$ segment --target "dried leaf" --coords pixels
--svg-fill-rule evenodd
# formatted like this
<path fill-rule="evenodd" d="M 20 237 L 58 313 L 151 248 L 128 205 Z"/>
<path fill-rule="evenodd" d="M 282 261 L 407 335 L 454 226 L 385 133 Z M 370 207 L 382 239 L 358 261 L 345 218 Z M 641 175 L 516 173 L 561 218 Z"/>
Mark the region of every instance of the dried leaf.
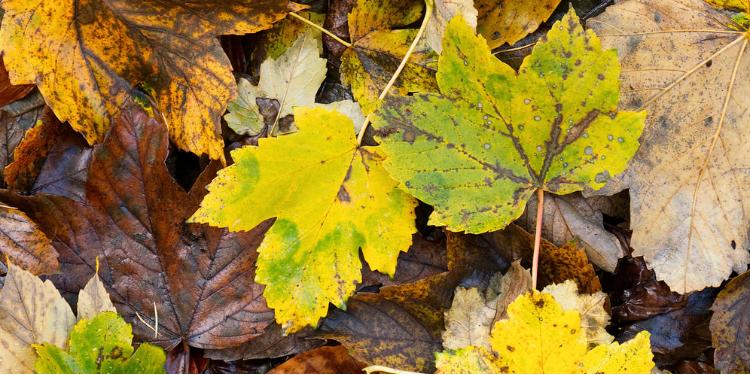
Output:
<path fill-rule="evenodd" d="M 520 296 L 531 290 L 532 281 L 530 272 L 522 267 L 519 261 L 515 261 L 504 275 L 500 275 L 499 273 L 494 275 L 486 292 L 486 299 L 494 302 L 495 315 L 492 321 L 493 323 L 499 320 L 507 318 L 507 307 Z"/>
<path fill-rule="evenodd" d="M 50 281 L 44 281 L 10 263 L 3 288 L 0 291 L 0 360 L 0 372 L 9 373 L 33 373 L 36 356 L 31 344 L 46 342 L 63 347 L 66 345 L 68 335 L 76 320 L 70 307 Z"/>
<path fill-rule="evenodd" d="M 0 176 L 5 180 L 3 169 L 13 161 L 13 155 L 14 151 L 23 138 L 25 133 L 34 126 L 41 117 L 44 109 L 44 103 L 40 95 L 33 94 L 22 100 L 17 101 L 10 105 L 0 108 Z"/>
<path fill-rule="evenodd" d="M 487 302 L 484 297 L 477 288 L 468 288 L 457 287 L 451 307 L 445 314 L 445 330 L 442 336 L 444 348 L 456 350 L 462 348 L 471 346 L 476 347 L 486 346 L 489 350 L 489 340 L 490 329 L 495 317 L 496 309 L 487 306 Z"/>
<path fill-rule="evenodd" d="M 750 192 L 742 187 L 750 183 L 750 157 L 750 140 L 746 139 L 750 117 L 746 101 L 729 99 L 750 97 L 750 82 L 744 74 L 750 70 L 750 59 L 740 53 L 750 40 L 743 35 L 728 33 L 730 20 L 702 0 L 645 0 L 619 2 L 588 23 L 601 36 L 604 47 L 618 49 L 623 68 L 624 106 L 631 108 L 645 107 L 650 110 L 646 130 L 641 138 L 642 146 L 624 174 L 609 184 L 601 193 L 607 195 L 628 187 L 630 195 L 633 256 L 642 255 L 654 270 L 658 279 L 663 280 L 676 292 L 685 293 L 721 284 L 733 272 L 743 272 L 750 258 L 747 228 L 750 224 L 750 216 L 744 214 L 750 209 Z M 718 32 L 674 32 L 684 30 L 718 30 Z M 736 67 L 739 74 L 731 81 Z"/>
<path fill-rule="evenodd" d="M 226 361 L 248 360 L 272 358 L 277 358 L 292 355 L 314 349 L 325 344 L 325 341 L 310 337 L 310 330 L 305 330 L 291 334 L 285 335 L 281 326 L 273 322 L 262 334 L 243 344 L 237 347 L 216 350 L 212 349 L 208 349 L 204 351 L 204 357 L 212 359 Z"/>
<path fill-rule="evenodd" d="M 750 373 L 750 321 L 747 316 L 750 312 L 750 272 L 746 272 L 731 280 L 718 295 L 711 309 L 713 313 L 710 322 L 710 326 L 713 346 L 715 350 L 714 359 L 715 366 L 723 373 Z"/>
<path fill-rule="evenodd" d="M 289 10 L 299 10 L 286 0 L 252 0 L 234 1 L 218 0 L 187 3 L 162 0 L 146 2 L 118 1 L 94 1 L 83 4 L 73 0 L 59 1 L 10 0 L 2 2 L 5 12 L 0 33 L 1 52 L 13 84 L 35 83 L 59 119 L 67 121 L 91 143 L 102 141 L 136 86 L 144 83 L 154 91 L 159 108 L 166 117 L 172 140 L 181 148 L 199 154 L 207 154 L 214 159 L 224 159 L 219 119 L 235 91 L 235 83 L 228 60 L 215 36 L 223 34 L 242 34 L 251 33 L 271 27 L 272 23 L 284 17 Z"/>
<path fill-rule="evenodd" d="M 525 1 L 503 0 L 476 0 L 475 5 L 479 13 L 478 24 L 478 30 L 486 39 L 491 49 L 499 47 L 506 43 L 512 45 L 538 28 L 540 24 L 550 17 L 561 0 Z"/>
<path fill-rule="evenodd" d="M 157 343 L 169 349 L 181 343 L 200 348 L 223 348 L 237 346 L 260 334 L 272 320 L 272 315 L 261 295 L 262 286 L 254 282 L 256 249 L 267 226 L 262 225 L 253 231 L 233 234 L 205 226 L 185 224 L 205 193 L 204 187 L 211 174 L 201 177 L 191 192 L 185 192 L 171 177 L 164 162 L 168 151 L 168 135 L 165 126 L 148 117 L 137 107 L 129 107 L 116 122 L 106 142 L 96 148 L 89 170 L 85 203 L 58 196 L 38 195 L 31 197 L 0 191 L 0 199 L 19 208 L 32 218 L 49 237 L 59 253 L 62 273 L 51 278 L 62 291 L 77 293 L 89 279 L 83 277 L 95 272 L 95 260 L 98 255 L 101 265 L 99 272 L 119 313 L 128 321 L 135 322 L 133 329 L 138 340 Z M 155 326 L 155 307 L 158 311 L 159 337 L 154 339 L 154 331 L 138 319 L 136 314 L 151 327 Z"/>
<path fill-rule="evenodd" d="M 473 0 L 434 0 L 432 15 L 425 30 L 425 38 L 429 46 L 435 51 L 439 53 L 442 51 L 442 42 L 446 27 L 451 19 L 456 16 L 460 16 L 473 28 L 477 28 L 477 11 L 474 7 Z"/>
<path fill-rule="evenodd" d="M 582 29 L 573 11 L 553 26 L 545 43 L 538 43 L 517 74 L 513 69 L 495 58 L 481 37 L 476 36 L 469 26 L 458 17 L 449 23 L 437 72 L 441 95 L 425 94 L 387 98 L 373 122 L 386 157 L 383 166 L 402 187 L 419 199 L 435 207 L 428 223 L 467 233 L 480 233 L 503 228 L 522 214 L 527 200 L 538 189 L 564 195 L 588 187 L 601 188 L 609 177 L 624 170 L 631 155 L 636 151 L 645 116 L 644 112 L 617 112 L 619 67 L 614 50 L 602 51 L 595 33 Z"/>
<path fill-rule="evenodd" d="M 328 374 L 345 373 L 352 374 L 363 373 L 362 370 L 366 366 L 349 355 L 344 346 L 326 346 L 299 354 L 268 372 L 270 374 Z"/>
<path fill-rule="evenodd" d="M 605 330 L 610 322 L 610 316 L 605 309 L 605 305 L 607 301 L 607 295 L 600 291 L 590 294 L 579 294 L 577 284 L 570 279 L 562 283 L 549 285 L 544 288 L 542 292 L 551 294 L 564 310 L 569 310 L 578 311 L 580 315 L 581 327 L 585 332 L 587 341 L 589 345 L 608 344 L 612 342 L 614 338 Z"/>
<path fill-rule="evenodd" d="M 51 245 L 50 240 L 26 214 L 14 208 L 6 206 L 0 203 L 0 252 L 10 259 L 12 263 L 36 275 L 58 273 L 60 266 L 58 260 L 58 253 Z"/>
<path fill-rule="evenodd" d="M 9 78 L 8 73 L 1 58 L 0 60 L 0 107 L 4 106 L 15 101 L 23 98 L 33 90 L 35 86 L 33 85 L 12 85 Z"/>
<path fill-rule="evenodd" d="M 77 305 L 77 317 L 79 321 L 83 319 L 92 319 L 103 312 L 117 312 L 111 301 L 110 297 L 106 290 L 104 285 L 98 275 L 96 273 L 79 293 Z"/>

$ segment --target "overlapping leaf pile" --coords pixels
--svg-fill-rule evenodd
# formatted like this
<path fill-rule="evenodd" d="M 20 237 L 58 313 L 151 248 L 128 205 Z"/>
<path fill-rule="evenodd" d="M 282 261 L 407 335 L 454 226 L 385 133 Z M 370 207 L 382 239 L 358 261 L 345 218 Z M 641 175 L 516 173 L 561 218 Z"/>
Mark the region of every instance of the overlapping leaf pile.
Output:
<path fill-rule="evenodd" d="M 532 1 L 488 0 L 209 0 L 197 2 L 108 0 L 0 0 L 0 371 L 60 373 L 153 372 L 323 372 L 396 371 L 484 373 L 750 372 L 749 274 L 747 129 L 750 111 L 748 0 L 554 0 Z"/>

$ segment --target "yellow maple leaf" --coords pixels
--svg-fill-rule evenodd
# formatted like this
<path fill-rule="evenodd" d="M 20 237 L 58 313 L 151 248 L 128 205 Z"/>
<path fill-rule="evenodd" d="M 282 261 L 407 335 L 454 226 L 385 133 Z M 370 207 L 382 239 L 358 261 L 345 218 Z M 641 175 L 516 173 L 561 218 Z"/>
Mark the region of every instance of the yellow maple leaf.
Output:
<path fill-rule="evenodd" d="M 493 329 L 490 342 L 497 356 L 497 365 L 503 372 L 516 373 L 649 373 L 654 366 L 649 340 L 650 334 L 645 331 L 639 333 L 634 339 L 623 344 L 614 343 L 597 346 L 589 351 L 585 333 L 581 327 L 580 316 L 577 311 L 565 311 L 551 294 L 534 292 L 521 296 L 508 307 L 509 319 L 497 322 Z"/>

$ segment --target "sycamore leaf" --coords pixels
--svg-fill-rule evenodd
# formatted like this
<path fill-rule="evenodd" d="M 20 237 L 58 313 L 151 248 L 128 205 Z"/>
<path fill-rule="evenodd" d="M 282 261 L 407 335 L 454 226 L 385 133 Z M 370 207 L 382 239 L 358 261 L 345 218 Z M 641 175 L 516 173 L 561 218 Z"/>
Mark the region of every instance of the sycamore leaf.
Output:
<path fill-rule="evenodd" d="M 268 374 L 343 374 L 348 373 L 352 374 L 361 373 L 363 368 L 367 366 L 352 357 L 345 346 L 341 345 L 339 346 L 325 346 L 301 353 L 269 371 Z"/>
<path fill-rule="evenodd" d="M 490 49 L 494 49 L 506 43 L 512 45 L 534 31 L 545 21 L 549 18 L 562 0 L 523 1 L 505 0 L 475 0 L 475 5 L 479 13 L 478 24 L 478 32 L 485 37 Z"/>
<path fill-rule="evenodd" d="M 495 315 L 492 322 L 507 318 L 507 307 L 521 295 L 531 290 L 532 281 L 530 272 L 522 267 L 519 260 L 515 260 L 508 269 L 505 274 L 498 273 L 493 276 L 485 293 L 486 300 L 494 302 Z"/>
<path fill-rule="evenodd" d="M 629 108 L 647 108 L 650 114 L 640 148 L 627 171 L 609 183 L 602 193 L 609 194 L 629 188 L 633 256 L 643 256 L 656 274 L 657 279 L 665 281 L 673 291 L 684 293 L 720 285 L 733 272 L 742 273 L 750 260 L 748 230 L 750 223 L 750 190 L 744 188 L 750 181 L 750 112 L 746 98 L 750 97 L 750 60 L 747 36 L 726 26 L 731 20 L 701 0 L 644 0 L 620 2 L 589 22 L 600 35 L 604 46 L 618 49 L 623 66 L 622 81 L 625 89 L 623 105 Z"/>
<path fill-rule="evenodd" d="M 36 373 L 130 373 L 134 374 L 143 373 L 165 373 L 164 365 L 166 358 L 164 351 L 157 346 L 145 343 L 140 345 L 135 352 L 131 344 L 133 337 L 130 325 L 114 312 L 103 312 L 89 319 L 83 319 L 76 323 L 71 332 L 67 351 L 52 343 L 45 343 L 33 346 L 39 356 L 35 363 Z"/>
<path fill-rule="evenodd" d="M 60 120 L 67 121 L 91 143 L 102 141 L 136 85 L 143 84 L 153 88 L 159 108 L 166 118 L 172 140 L 181 148 L 199 154 L 207 154 L 214 159 L 223 159 L 223 145 L 219 119 L 235 91 L 235 83 L 229 62 L 215 36 L 225 34 L 241 34 L 252 33 L 268 28 L 288 12 L 300 8 L 284 0 L 262 0 L 182 2 L 159 0 L 146 2 L 121 0 L 110 1 L 94 0 L 83 3 L 73 0 L 3 0 L 5 13 L 0 30 L 0 47 L 13 84 L 36 84 Z"/>
<path fill-rule="evenodd" d="M 441 94 L 419 94 L 407 97 L 389 97 L 372 123 L 378 130 L 381 148 L 388 156 L 383 165 L 402 187 L 421 200 L 436 207 L 428 222 L 433 225 L 447 226 L 449 230 L 479 233 L 500 229 L 521 215 L 530 196 L 538 189 L 564 195 L 588 187 L 601 188 L 609 177 L 624 170 L 631 155 L 636 151 L 645 116 L 644 112 L 618 112 L 619 70 L 615 50 L 602 51 L 596 34 L 582 29 L 572 9 L 562 20 L 554 24 L 544 43 L 538 43 L 529 57 L 525 59 L 518 73 L 494 57 L 484 41 L 458 16 L 449 23 L 440 58 L 437 78 Z"/>
<path fill-rule="evenodd" d="M 169 349 L 188 346 L 216 349 L 237 346 L 260 334 L 273 320 L 273 314 L 262 298 L 262 286 L 254 282 L 257 249 L 267 224 L 249 232 L 233 233 L 203 225 L 186 224 L 185 220 L 194 212 L 205 193 L 205 185 L 218 167 L 218 162 L 212 163 L 187 192 L 172 178 L 165 163 L 170 148 L 166 126 L 149 117 L 136 105 L 123 111 L 105 142 L 95 148 L 88 172 L 84 202 L 58 196 L 41 194 L 27 197 L 0 189 L 0 200 L 17 207 L 34 220 L 60 254 L 61 273 L 49 278 L 65 293 L 77 293 L 89 280 L 88 275 L 95 273 L 97 256 L 100 262 L 99 274 L 122 318 L 134 323 L 133 330 L 139 341 L 150 341 Z M 159 336 L 154 337 L 157 313 Z"/>
<path fill-rule="evenodd" d="M 289 49 L 299 38 L 302 34 L 309 33 L 322 46 L 322 32 L 294 18 L 288 17 L 276 23 L 275 23 L 271 29 L 266 31 L 259 36 L 256 48 L 253 52 L 252 58 L 259 63 L 268 59 L 277 59 Z M 296 14 L 316 24 L 323 24 L 326 14 L 317 13 L 308 11 L 296 12 Z"/>
<path fill-rule="evenodd" d="M 710 322 L 710 327 L 712 342 L 715 349 L 714 356 L 715 367 L 723 373 L 750 373 L 750 321 L 748 317 L 750 313 L 750 272 L 745 272 L 730 281 L 717 296 L 711 308 L 713 312 Z"/>
<path fill-rule="evenodd" d="M 424 10 L 424 2 L 413 0 L 357 0 L 348 17 L 349 32 L 352 47 L 347 49 L 342 56 L 341 74 L 343 82 L 351 87 L 353 95 L 365 114 L 372 113 L 378 105 L 377 98 L 397 68 L 417 33 L 416 29 L 395 29 L 418 21 Z M 434 77 L 434 52 L 424 43 L 420 42 L 393 86 L 393 90 L 404 94 L 412 92 L 431 92 L 437 89 Z"/>
<path fill-rule="evenodd" d="M 248 146 L 231 152 L 235 164 L 221 171 L 208 188 L 209 192 L 191 221 L 226 227 L 233 231 L 252 229 L 265 220 L 276 217 L 276 221 L 267 233 L 259 251 L 256 281 L 265 285 L 264 295 L 269 306 L 274 308 L 277 322 L 290 331 L 296 331 L 307 325 L 314 325 L 327 313 L 329 302 L 341 308 L 361 278 L 359 248 L 371 269 L 394 275 L 398 253 L 408 249 L 414 230 L 414 209 L 416 202 L 397 187 L 380 165 L 380 157 L 369 148 L 358 148 L 351 119 L 339 113 L 320 108 L 299 107 L 294 113 L 299 132 L 279 138 L 260 138 L 258 147 Z"/>
<path fill-rule="evenodd" d="M 448 22 L 455 16 L 460 15 L 466 20 L 468 24 L 474 28 L 477 26 L 477 13 L 472 0 L 434 0 L 433 13 L 426 27 L 424 36 L 429 46 L 435 51 L 439 53 L 442 51 L 442 41 Z"/>
<path fill-rule="evenodd" d="M 0 372 L 7 373 L 32 373 L 34 369 L 34 363 L 36 355 L 31 345 L 36 343 L 47 342 L 64 347 L 70 330 L 76 320 L 70 307 L 50 281 L 43 281 L 32 274 L 11 263 L 8 267 L 8 272 L 3 287 L 0 291 Z"/>
<path fill-rule="evenodd" d="M 559 284 L 552 284 L 545 287 L 541 292 L 551 294 L 564 310 L 578 311 L 580 315 L 581 327 L 585 332 L 587 341 L 590 345 L 595 344 L 608 344 L 613 341 L 613 337 L 605 329 L 609 325 L 610 317 L 605 308 L 605 304 L 607 300 L 607 295 L 600 291 L 590 294 L 579 294 L 577 284 L 571 280 L 567 280 Z"/>
<path fill-rule="evenodd" d="M 13 155 L 15 150 L 22 140 L 27 132 L 42 118 L 45 111 L 44 101 L 37 91 L 23 99 L 19 100 L 0 108 L 0 176 L 5 182 L 6 178 L 4 168 L 13 162 Z"/>
<path fill-rule="evenodd" d="M 51 274 L 59 271 L 58 252 L 52 247 L 49 239 L 29 217 L 22 212 L 14 208 L 6 206 L 0 203 L 0 253 L 9 258 L 11 262 L 37 275 L 42 274 Z"/>
<path fill-rule="evenodd" d="M 476 347 L 481 347 L 488 344 L 488 340 L 491 326 L 494 321 L 496 311 L 491 302 L 489 308 L 484 297 L 477 288 L 468 288 L 458 287 L 455 291 L 453 302 L 450 309 L 445 314 L 445 330 L 443 334 L 443 346 L 447 349 L 458 349 L 471 346 Z"/>
<path fill-rule="evenodd" d="M 633 340 L 621 345 L 616 343 L 600 345 L 589 351 L 585 334 L 581 327 L 579 313 L 575 310 L 564 310 L 554 297 L 545 293 L 535 292 L 521 296 L 508 307 L 509 319 L 497 322 L 492 331 L 491 341 L 492 347 L 497 355 L 497 363 L 503 372 L 516 373 L 586 373 L 603 372 L 626 373 L 649 373 L 654 366 L 650 349 L 649 334 L 646 330 L 638 334 Z"/>
<path fill-rule="evenodd" d="M 256 102 L 257 98 L 265 96 L 260 89 L 245 78 L 240 78 L 238 84 L 238 93 L 236 99 L 228 104 L 228 112 L 224 117 L 227 124 L 232 130 L 239 134 L 249 135 L 253 136 L 261 133 L 265 126 L 263 117 Z"/>

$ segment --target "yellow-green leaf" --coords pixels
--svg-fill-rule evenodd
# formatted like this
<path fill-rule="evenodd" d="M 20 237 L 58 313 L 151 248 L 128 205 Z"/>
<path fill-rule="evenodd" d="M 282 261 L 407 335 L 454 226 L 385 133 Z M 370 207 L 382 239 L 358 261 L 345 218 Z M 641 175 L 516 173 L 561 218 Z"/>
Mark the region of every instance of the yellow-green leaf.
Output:
<path fill-rule="evenodd" d="M 36 84 L 60 120 L 67 121 L 91 143 L 102 141 L 108 130 L 136 86 L 141 85 L 153 88 L 159 108 L 166 118 L 172 140 L 181 148 L 199 154 L 207 154 L 214 159 L 223 159 L 220 118 L 235 93 L 235 83 L 230 64 L 217 39 L 217 35 L 251 33 L 271 27 L 272 23 L 284 17 L 289 10 L 299 9 L 286 0 L 216 0 L 196 2 L 110 0 L 94 0 L 83 2 L 72 0 L 6 0 L 1 3 L 5 11 L 0 30 L 0 51 L 13 84 Z"/>
<path fill-rule="evenodd" d="M 624 344 L 613 343 L 596 347 L 589 351 L 585 333 L 581 327 L 579 313 L 574 310 L 564 310 L 553 296 L 545 293 L 534 292 L 520 297 L 509 306 L 508 311 L 509 319 L 497 322 L 494 328 L 490 339 L 493 349 L 497 355 L 497 364 L 503 372 L 516 373 L 649 373 L 654 366 L 650 348 L 649 333 L 645 331 L 641 332 L 632 340 Z"/>
<path fill-rule="evenodd" d="M 320 108 L 302 108 L 295 109 L 295 120 L 300 132 L 278 138 L 260 139 L 258 147 L 250 146 L 235 150 L 232 154 L 235 164 L 221 171 L 208 188 L 209 192 L 191 221 L 226 227 L 233 231 L 249 230 L 266 219 L 277 218 L 259 249 L 256 281 L 266 285 L 264 294 L 269 306 L 275 309 L 276 320 L 291 332 L 317 323 L 319 318 L 326 315 L 329 303 L 343 307 L 347 298 L 361 279 L 359 253 L 360 247 L 370 268 L 393 275 L 398 254 L 408 249 L 414 230 L 414 208 L 417 202 L 400 190 L 380 165 L 381 157 L 371 149 L 358 147 L 351 120 L 346 115 Z"/>
<path fill-rule="evenodd" d="M 521 215 L 529 197 L 539 188 L 557 194 L 566 194 L 589 187 L 596 189 L 602 187 L 610 177 L 623 171 L 637 148 L 646 112 L 618 112 L 619 84 L 619 67 L 615 50 L 601 50 L 599 38 L 591 31 L 584 31 L 572 9 L 561 21 L 555 23 L 544 41 L 537 44 L 518 72 L 495 58 L 482 37 L 477 36 L 459 16 L 449 23 L 439 62 L 437 77 L 440 93 L 387 98 L 373 122 L 387 157 L 383 167 L 411 194 L 435 207 L 429 223 L 447 226 L 449 230 L 479 233 L 500 229 Z"/>

